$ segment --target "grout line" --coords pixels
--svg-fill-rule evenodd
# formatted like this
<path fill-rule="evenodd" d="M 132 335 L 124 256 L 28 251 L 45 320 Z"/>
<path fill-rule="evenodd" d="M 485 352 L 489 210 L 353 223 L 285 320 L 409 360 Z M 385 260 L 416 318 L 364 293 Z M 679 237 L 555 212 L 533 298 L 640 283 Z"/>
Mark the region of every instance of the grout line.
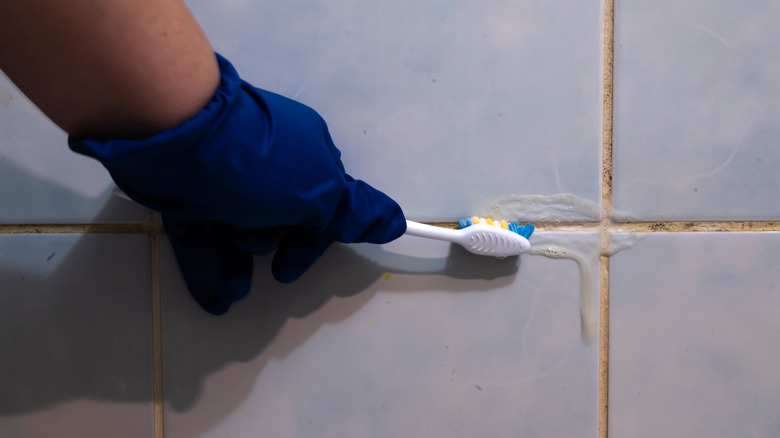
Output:
<path fill-rule="evenodd" d="M 151 308 L 152 320 L 153 379 L 153 416 L 154 438 L 164 438 L 164 399 L 163 376 L 162 314 L 160 262 L 160 231 L 150 233 L 151 251 L 151 286 L 152 304 Z M 159 214 L 152 212 L 149 222 L 156 229 L 161 229 L 161 222 Z"/>
<path fill-rule="evenodd" d="M 767 221 L 757 220 L 738 221 L 656 221 L 616 222 L 609 220 L 599 222 L 572 222 L 550 223 L 546 222 L 534 223 L 537 231 L 542 232 L 597 232 L 606 231 L 610 233 L 698 232 L 780 232 L 780 221 L 776 220 Z M 141 223 L 85 224 L 0 224 L 0 235 L 5 234 L 165 234 L 161 222 Z M 428 224 L 453 229 L 458 227 L 457 222 L 424 222 Z"/>
<path fill-rule="evenodd" d="M 603 64 L 602 165 L 601 233 L 600 282 L 598 376 L 598 438 L 608 438 L 609 374 L 609 341 L 610 327 L 609 323 L 610 285 L 610 260 L 609 255 L 610 235 L 613 225 L 611 221 L 613 210 L 612 202 L 613 162 L 613 117 L 614 65 L 614 17 L 615 7 L 614 0 L 604 0 L 603 33 L 604 31 Z"/>
<path fill-rule="evenodd" d="M 609 339 L 610 331 L 609 319 L 610 315 L 609 310 L 610 291 L 609 287 L 610 275 L 610 257 L 607 255 L 600 255 L 600 289 L 599 312 L 599 344 L 598 367 L 598 384 L 599 388 L 598 397 L 598 438 L 608 438 L 609 374 Z M 602 234 L 602 246 L 605 239 Z M 608 243 L 609 239 L 607 236 L 606 240 Z"/>
<path fill-rule="evenodd" d="M 120 223 L 98 224 L 0 224 L 0 234 L 71 234 L 75 233 L 80 234 L 96 233 L 97 234 L 128 234 L 151 233 L 158 233 L 162 229 L 161 225 L 149 222 L 142 223 Z"/>
<path fill-rule="evenodd" d="M 610 219 L 611 211 L 611 194 L 602 196 L 602 214 L 605 218 L 600 222 L 590 222 L 555 224 L 535 224 L 538 231 L 547 232 L 592 232 L 619 233 L 657 233 L 662 232 L 666 233 L 729 232 L 780 232 L 780 221 L 775 220 L 769 221 L 649 221 L 627 222 L 616 222 Z M 608 249 L 607 245 L 601 249 Z"/>
<path fill-rule="evenodd" d="M 610 227 L 610 232 L 619 233 L 641 233 L 664 232 L 775 232 L 780 231 L 780 221 L 673 221 L 618 223 L 613 223 Z"/>

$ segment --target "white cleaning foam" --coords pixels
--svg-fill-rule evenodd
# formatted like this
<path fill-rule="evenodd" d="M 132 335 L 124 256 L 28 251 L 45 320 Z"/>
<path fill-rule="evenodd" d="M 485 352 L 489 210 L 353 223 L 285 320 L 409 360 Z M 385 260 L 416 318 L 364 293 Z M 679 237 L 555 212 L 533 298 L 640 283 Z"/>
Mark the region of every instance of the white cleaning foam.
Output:
<path fill-rule="evenodd" d="M 584 343 L 595 341 L 598 322 L 599 255 L 611 256 L 620 251 L 630 249 L 644 237 L 639 234 L 619 234 L 610 236 L 610 245 L 606 248 L 601 248 L 601 235 L 596 232 L 573 233 L 569 232 L 537 232 L 530 239 L 531 244 L 530 255 L 541 256 L 553 259 L 566 259 L 574 261 L 578 265 L 580 280 L 579 287 L 581 334 Z M 601 219 L 600 206 L 596 203 L 569 193 L 563 193 L 549 196 L 539 195 L 513 195 L 500 198 L 483 213 L 488 216 L 517 221 L 521 223 L 537 223 L 586 222 L 598 223 Z M 612 217 L 628 220 L 635 218 L 633 214 L 626 212 L 615 212 Z"/>

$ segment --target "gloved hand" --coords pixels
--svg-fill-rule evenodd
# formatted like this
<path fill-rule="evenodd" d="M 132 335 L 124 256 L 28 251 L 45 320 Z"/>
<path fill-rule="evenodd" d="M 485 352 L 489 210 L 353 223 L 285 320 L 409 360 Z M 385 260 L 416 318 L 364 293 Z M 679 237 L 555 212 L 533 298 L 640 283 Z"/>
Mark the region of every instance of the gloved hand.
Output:
<path fill-rule="evenodd" d="M 109 171 L 117 185 L 134 200 L 162 213 L 164 225 L 189 289 L 198 303 L 213 314 L 224 313 L 232 302 L 248 294 L 252 269 L 252 255 L 276 250 L 272 264 L 272 273 L 278 281 L 289 282 L 298 278 L 334 241 L 384 243 L 399 237 L 406 229 L 405 219 L 400 207 L 386 195 L 347 174 L 322 118 L 311 108 L 281 96 L 256 88 L 242 80 L 229 62 L 217 54 L 221 75 L 221 84 L 212 99 L 201 112 L 183 124 L 144 140 L 111 139 L 107 140 L 68 138 L 71 149 L 99 160 Z"/>

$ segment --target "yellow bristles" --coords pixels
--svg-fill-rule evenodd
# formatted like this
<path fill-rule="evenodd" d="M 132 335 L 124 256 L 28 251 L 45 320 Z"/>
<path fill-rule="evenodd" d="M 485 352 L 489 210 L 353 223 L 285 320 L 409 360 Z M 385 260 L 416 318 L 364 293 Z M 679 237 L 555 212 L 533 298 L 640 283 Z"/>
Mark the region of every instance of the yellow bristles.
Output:
<path fill-rule="evenodd" d="M 494 226 L 498 227 L 509 230 L 509 223 L 504 220 L 495 219 L 488 217 L 487 218 L 483 217 L 473 216 L 470 218 L 471 224 L 482 224 Z"/>

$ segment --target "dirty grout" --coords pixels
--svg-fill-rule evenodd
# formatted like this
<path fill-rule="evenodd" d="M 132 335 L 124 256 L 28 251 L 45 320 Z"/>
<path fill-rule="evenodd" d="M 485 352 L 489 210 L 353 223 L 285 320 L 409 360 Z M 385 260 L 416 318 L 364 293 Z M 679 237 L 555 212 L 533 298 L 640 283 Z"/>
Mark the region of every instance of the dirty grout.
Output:
<path fill-rule="evenodd" d="M 160 254 L 160 237 L 162 229 L 161 215 L 153 211 L 150 216 L 149 223 L 155 231 L 150 233 L 151 288 L 152 337 L 153 395 L 153 428 L 154 438 L 164 438 L 164 397 L 163 374 L 163 346 L 162 323 L 161 271 Z"/>
<path fill-rule="evenodd" d="M 133 234 L 156 233 L 161 232 L 162 226 L 147 222 L 145 223 L 109 223 L 97 224 L 0 224 L 0 234 Z"/>
<path fill-rule="evenodd" d="M 613 102 L 614 80 L 614 15 L 615 7 L 614 0 L 604 0 L 603 33 L 604 31 L 603 62 L 602 166 L 601 238 L 600 279 L 599 324 L 598 393 L 598 438 L 608 438 L 609 375 L 609 337 L 610 257 L 607 255 L 610 247 L 610 231 L 612 227 L 611 217 L 613 212 L 612 199 L 613 163 Z"/>

